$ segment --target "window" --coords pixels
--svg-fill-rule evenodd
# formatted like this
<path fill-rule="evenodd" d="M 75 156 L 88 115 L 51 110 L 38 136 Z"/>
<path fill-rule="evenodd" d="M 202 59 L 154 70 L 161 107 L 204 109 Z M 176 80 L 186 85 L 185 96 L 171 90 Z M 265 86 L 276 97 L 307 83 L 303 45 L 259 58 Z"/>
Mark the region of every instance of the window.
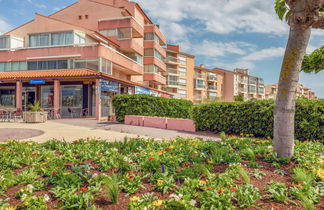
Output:
<path fill-rule="evenodd" d="M 184 86 L 186 85 L 187 81 L 186 79 L 180 78 L 179 79 L 179 83 Z"/>
<path fill-rule="evenodd" d="M 179 58 L 180 64 L 184 64 L 185 66 L 187 59 L 185 56 L 180 56 Z"/>
<path fill-rule="evenodd" d="M 117 29 L 110 29 L 106 30 L 103 30 L 99 32 L 106 36 L 108 37 L 113 36 L 118 36 Z"/>
<path fill-rule="evenodd" d="M 85 19 L 88 19 L 88 15 L 85 15 Z"/>
<path fill-rule="evenodd" d="M 11 71 L 16 71 L 27 70 L 27 62 L 12 62 L 11 65 Z"/>
<path fill-rule="evenodd" d="M 154 49 L 145 49 L 144 52 L 144 56 L 154 56 Z"/>
<path fill-rule="evenodd" d="M 82 18 L 82 16 L 77 17 L 79 18 L 80 21 Z"/>
<path fill-rule="evenodd" d="M 204 80 L 196 80 L 196 88 L 204 88 L 205 86 Z"/>
<path fill-rule="evenodd" d="M 29 61 L 28 64 L 28 70 L 43 70 L 60 69 L 67 69 L 68 67 L 68 61 L 66 60 L 54 60 L 50 61 Z"/>
<path fill-rule="evenodd" d="M 159 37 L 154 33 L 152 32 L 148 32 L 150 33 L 145 33 L 144 36 L 144 40 L 147 41 L 154 41 L 159 44 L 161 43 L 161 41 Z"/>
<path fill-rule="evenodd" d="M 2 36 L 4 37 L 0 37 L 0 49 L 6 49 L 10 48 L 10 37 L 8 36 Z"/>
<path fill-rule="evenodd" d="M 151 73 L 157 73 L 158 71 L 158 67 L 155 65 L 144 65 L 144 72 Z"/>
<path fill-rule="evenodd" d="M 112 62 L 106 59 L 102 58 L 101 57 L 102 61 L 101 71 L 100 69 L 100 71 L 107 74 L 112 75 Z"/>
<path fill-rule="evenodd" d="M 186 76 L 187 69 L 183 67 L 180 67 L 179 70 L 179 74 L 182 76 Z"/>
<path fill-rule="evenodd" d="M 44 33 L 42 34 L 35 34 L 29 35 L 29 46 L 31 47 L 48 46 L 50 45 L 50 34 L 48 33 Z"/>
<path fill-rule="evenodd" d="M 15 87 L 0 87 L 0 107 L 15 107 L 15 103 L 16 95 Z"/>
<path fill-rule="evenodd" d="M 74 36 L 74 44 L 85 44 L 86 42 L 85 34 L 81 34 L 75 33 Z"/>
<path fill-rule="evenodd" d="M 41 86 L 41 107 L 45 108 L 49 108 L 54 107 L 54 87 L 52 86 Z"/>
<path fill-rule="evenodd" d="M 119 28 L 118 31 L 118 38 L 123 39 L 128 39 L 132 38 L 132 29 L 130 28 Z"/>
<path fill-rule="evenodd" d="M 73 63 L 74 63 L 73 68 L 86 68 L 94 70 L 99 71 L 99 59 L 86 59 L 84 60 L 74 60 Z"/>
<path fill-rule="evenodd" d="M 73 32 L 71 31 L 69 32 L 65 32 L 51 33 L 51 45 L 66 45 L 73 44 Z"/>
<path fill-rule="evenodd" d="M 139 64 L 143 64 L 143 60 L 142 56 L 136 53 L 125 53 L 125 55 Z"/>

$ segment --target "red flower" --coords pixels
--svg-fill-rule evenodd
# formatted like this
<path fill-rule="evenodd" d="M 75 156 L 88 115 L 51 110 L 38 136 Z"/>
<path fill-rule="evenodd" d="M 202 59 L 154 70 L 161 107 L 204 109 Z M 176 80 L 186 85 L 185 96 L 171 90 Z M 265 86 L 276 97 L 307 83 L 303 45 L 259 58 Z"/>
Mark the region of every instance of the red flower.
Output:
<path fill-rule="evenodd" d="M 280 210 L 280 207 L 273 205 L 272 205 L 271 209 L 274 210 Z"/>
<path fill-rule="evenodd" d="M 73 143 L 78 143 L 78 140 L 74 140 Z"/>
<path fill-rule="evenodd" d="M 154 157 L 150 157 L 152 156 L 148 157 L 148 160 L 150 160 L 154 159 Z"/>
<path fill-rule="evenodd" d="M 226 190 L 222 189 L 218 189 L 217 192 L 218 193 L 220 194 L 224 192 Z"/>
<path fill-rule="evenodd" d="M 142 155 L 140 153 L 136 155 L 139 157 Z"/>
<path fill-rule="evenodd" d="M 185 167 L 189 166 L 189 163 L 185 162 L 186 163 L 182 163 L 182 165 L 180 166 Z"/>
<path fill-rule="evenodd" d="M 80 190 L 81 191 L 85 192 L 86 191 L 89 189 L 86 187 L 81 187 Z"/>
<path fill-rule="evenodd" d="M 53 175 L 57 175 L 59 173 L 55 171 L 52 171 L 51 174 Z"/>
<path fill-rule="evenodd" d="M 304 184 L 306 182 L 302 181 L 298 181 L 299 184 Z"/>
<path fill-rule="evenodd" d="M 135 172 L 131 171 L 128 171 L 129 174 L 133 174 Z"/>
<path fill-rule="evenodd" d="M 233 191 L 231 192 L 236 192 L 238 190 L 235 188 L 230 189 Z"/>
<path fill-rule="evenodd" d="M 2 147 L 4 148 L 1 148 L 2 151 L 6 151 L 6 148 Z"/>
<path fill-rule="evenodd" d="M 13 153 L 16 151 L 12 149 L 10 151 Z"/>

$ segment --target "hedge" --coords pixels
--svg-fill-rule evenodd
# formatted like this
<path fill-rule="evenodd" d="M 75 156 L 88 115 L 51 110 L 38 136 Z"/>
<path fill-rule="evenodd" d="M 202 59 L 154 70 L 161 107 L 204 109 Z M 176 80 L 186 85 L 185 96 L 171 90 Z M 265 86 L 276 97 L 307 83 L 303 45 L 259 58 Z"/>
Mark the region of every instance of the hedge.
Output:
<path fill-rule="evenodd" d="M 195 122 L 196 126 L 199 130 L 217 132 L 223 131 L 230 134 L 253 134 L 260 137 L 273 137 L 273 119 L 274 100 L 254 100 L 256 101 L 242 102 L 226 102 L 206 104 L 193 106 L 190 112 L 191 117 Z M 296 105 L 295 128 L 295 138 L 299 140 L 324 140 L 324 100 L 316 100 L 298 99 Z"/>
<path fill-rule="evenodd" d="M 157 97 L 146 95 L 126 95 L 122 94 L 114 97 L 113 102 L 113 106 L 114 106 L 117 119 L 119 122 L 123 122 L 126 114 L 127 115 L 155 116 L 174 118 L 189 118 L 189 111 L 192 106 L 193 105 L 191 101 L 184 100 L 178 99 L 171 99 L 167 98 Z"/>

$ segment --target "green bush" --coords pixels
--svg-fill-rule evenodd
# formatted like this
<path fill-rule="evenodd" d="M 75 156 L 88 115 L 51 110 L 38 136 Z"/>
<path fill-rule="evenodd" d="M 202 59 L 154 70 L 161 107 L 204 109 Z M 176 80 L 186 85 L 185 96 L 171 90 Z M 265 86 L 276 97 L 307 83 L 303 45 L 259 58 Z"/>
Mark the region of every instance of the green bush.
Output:
<path fill-rule="evenodd" d="M 157 97 L 146 95 L 118 95 L 113 98 L 113 103 L 118 121 L 123 122 L 126 114 L 127 115 L 155 116 L 174 118 L 189 118 L 189 111 L 192 106 L 192 102 L 186 100 Z"/>
<path fill-rule="evenodd" d="M 273 120 L 274 100 L 253 100 L 246 102 L 228 102 L 216 103 L 197 105 L 192 108 L 190 112 L 191 117 L 195 122 L 196 126 L 199 130 L 217 132 L 223 131 L 229 134 L 253 134 L 260 137 L 273 137 Z M 324 139 L 324 100 L 316 100 L 298 99 L 296 105 L 295 128 L 295 138 L 299 140 L 320 140 Z"/>

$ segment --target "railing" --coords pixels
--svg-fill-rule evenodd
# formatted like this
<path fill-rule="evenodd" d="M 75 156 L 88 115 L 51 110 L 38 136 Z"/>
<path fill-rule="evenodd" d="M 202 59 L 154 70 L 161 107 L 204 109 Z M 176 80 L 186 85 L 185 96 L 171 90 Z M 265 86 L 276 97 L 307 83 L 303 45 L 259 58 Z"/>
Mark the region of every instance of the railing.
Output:
<path fill-rule="evenodd" d="M 202 94 L 195 94 L 195 99 L 202 99 Z"/>
<path fill-rule="evenodd" d="M 195 78 L 203 78 L 203 75 L 198 73 L 195 73 Z"/>
<path fill-rule="evenodd" d="M 211 90 L 216 90 L 218 89 L 214 86 L 208 86 L 208 89 Z"/>
<path fill-rule="evenodd" d="M 167 56 L 165 60 L 166 60 L 166 62 L 180 63 L 179 62 L 179 60 L 177 58 L 169 56 Z"/>
<path fill-rule="evenodd" d="M 196 85 L 196 89 L 204 89 L 205 87 L 205 85 Z"/>
<path fill-rule="evenodd" d="M 241 79 L 238 81 L 241 83 L 247 84 L 249 82 L 247 80 Z"/>
<path fill-rule="evenodd" d="M 250 87 L 249 92 L 255 93 L 256 91 L 256 89 L 251 89 Z"/>
<path fill-rule="evenodd" d="M 242 92 L 247 92 L 247 88 L 240 88 L 238 89 Z"/>
<path fill-rule="evenodd" d="M 217 77 L 214 75 L 209 75 L 208 80 L 213 81 L 217 81 Z"/>
<path fill-rule="evenodd" d="M 186 84 L 182 82 L 170 80 L 168 80 L 167 83 L 167 85 L 174 86 L 186 86 Z"/>
<path fill-rule="evenodd" d="M 167 72 L 169 73 L 178 75 L 179 73 L 179 71 L 177 69 L 167 68 Z"/>

